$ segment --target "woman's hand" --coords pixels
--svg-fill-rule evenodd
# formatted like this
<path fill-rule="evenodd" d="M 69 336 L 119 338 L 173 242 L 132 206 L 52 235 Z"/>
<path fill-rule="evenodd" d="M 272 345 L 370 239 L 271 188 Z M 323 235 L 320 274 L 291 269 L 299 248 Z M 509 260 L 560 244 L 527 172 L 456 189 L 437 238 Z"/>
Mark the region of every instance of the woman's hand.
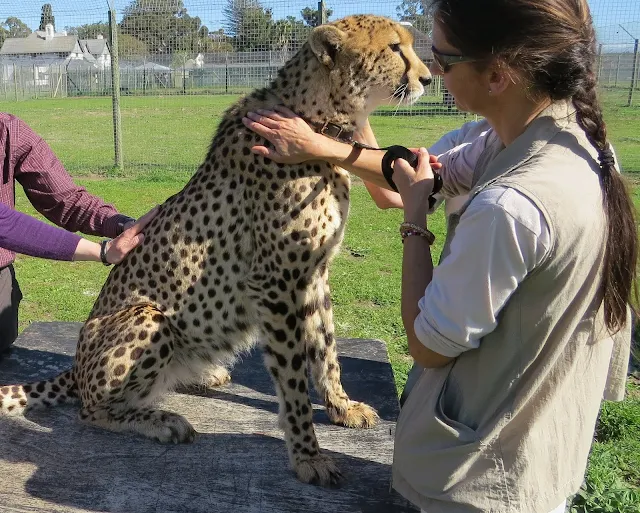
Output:
<path fill-rule="evenodd" d="M 250 112 L 242 120 L 245 126 L 266 139 L 274 146 L 276 150 L 261 146 L 253 146 L 252 152 L 270 159 L 276 162 L 288 164 L 297 164 L 308 160 L 321 159 L 328 155 L 324 146 L 328 139 L 312 130 L 310 126 L 300 117 L 288 108 L 281 106 L 276 106 L 274 111 L 258 109 L 256 113 Z"/>
<path fill-rule="evenodd" d="M 438 169 L 442 166 L 437 161 L 437 157 L 429 154 L 425 148 L 418 149 L 418 164 L 416 169 L 412 168 L 406 160 L 402 159 L 395 160 L 393 168 L 394 172 L 392 178 L 397 187 L 403 202 L 405 214 L 405 221 L 414 223 L 421 226 L 425 224 L 426 215 L 428 211 L 428 199 L 433 190 L 434 184 L 434 176 L 432 167 Z"/>
<path fill-rule="evenodd" d="M 144 239 L 144 235 L 143 230 L 158 213 L 159 207 L 156 206 L 136 221 L 128 226 L 121 234 L 107 243 L 106 256 L 107 261 L 112 264 L 119 264 L 129 252 L 142 243 Z"/>

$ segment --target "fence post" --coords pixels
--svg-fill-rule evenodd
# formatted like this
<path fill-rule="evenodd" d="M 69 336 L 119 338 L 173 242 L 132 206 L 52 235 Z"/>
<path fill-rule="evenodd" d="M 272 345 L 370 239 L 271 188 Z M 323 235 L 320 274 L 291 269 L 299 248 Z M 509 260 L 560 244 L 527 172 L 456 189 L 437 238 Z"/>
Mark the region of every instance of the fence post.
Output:
<path fill-rule="evenodd" d="M 120 108 L 120 76 L 116 14 L 113 4 L 111 4 L 109 11 L 109 34 L 111 50 L 112 97 L 112 108 L 113 114 L 114 136 L 115 166 L 120 169 L 124 168 L 123 162 L 122 149 L 121 115 Z"/>
<path fill-rule="evenodd" d="M 638 62 L 638 53 L 639 39 L 635 39 L 634 48 L 634 55 L 632 67 L 631 78 L 631 82 L 629 91 L 628 102 L 627 106 L 632 106 L 633 100 L 633 94 L 634 92 L 636 79 Z"/>
<path fill-rule="evenodd" d="M 229 94 L 229 51 L 225 52 L 225 94 Z"/>
<path fill-rule="evenodd" d="M 13 64 L 13 68 L 14 86 L 15 100 L 17 103 L 18 99 L 18 81 L 16 64 L 14 62 Z"/>
<path fill-rule="evenodd" d="M 602 50 L 603 44 L 599 44 L 598 55 L 598 60 L 597 77 L 597 81 L 600 82 L 602 67 Z"/>
<path fill-rule="evenodd" d="M 36 77 L 36 67 L 34 63 L 33 65 L 33 73 L 34 91 L 34 95 L 37 100 L 38 97 L 38 87 Z"/>
<path fill-rule="evenodd" d="M 318 20 L 320 25 L 325 24 L 327 23 L 326 6 L 325 2 L 324 0 L 320 0 L 318 3 Z"/>
<path fill-rule="evenodd" d="M 620 63 L 621 59 L 621 55 L 619 53 L 617 59 L 617 64 L 615 77 L 614 88 L 617 88 L 617 86 L 619 78 Z"/>

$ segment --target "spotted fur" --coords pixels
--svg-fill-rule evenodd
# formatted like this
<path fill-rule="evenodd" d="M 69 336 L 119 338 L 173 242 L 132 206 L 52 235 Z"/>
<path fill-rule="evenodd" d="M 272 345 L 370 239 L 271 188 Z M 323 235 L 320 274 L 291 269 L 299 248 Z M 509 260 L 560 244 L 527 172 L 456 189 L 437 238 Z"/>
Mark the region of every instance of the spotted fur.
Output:
<path fill-rule="evenodd" d="M 80 421 L 114 431 L 130 431 L 165 442 L 192 442 L 196 432 L 183 416 L 154 408 L 154 401 L 169 388 L 185 384 L 220 385 L 229 380 L 226 368 L 258 342 L 263 347 L 265 364 L 271 374 L 280 404 L 280 418 L 292 467 L 301 481 L 330 485 L 341 476 L 333 461 L 320 452 L 314 430 L 308 387 L 308 368 L 332 422 L 349 427 L 371 427 L 378 417 L 370 406 L 350 400 L 341 385 L 328 278 L 328 264 L 341 243 L 349 206 L 349 176 L 344 170 L 320 161 L 285 166 L 251 153 L 250 147 L 266 142 L 243 126 L 241 119 L 247 112 L 283 104 L 312 121 L 337 123 L 349 131 L 361 126 L 372 111 L 383 102 L 412 102 L 422 94 L 430 73 L 413 51 L 411 35 L 401 26 L 385 18 L 363 15 L 350 17 L 314 29 L 307 44 L 283 68 L 269 87 L 256 91 L 229 108 L 220 124 L 204 161 L 183 190 L 166 200 L 145 232 L 147 239 L 120 264 L 112 269 L 80 334 L 73 369 L 43 383 L 0 387 L 0 413 L 17 413 L 32 407 L 77 399 L 81 402 Z"/>

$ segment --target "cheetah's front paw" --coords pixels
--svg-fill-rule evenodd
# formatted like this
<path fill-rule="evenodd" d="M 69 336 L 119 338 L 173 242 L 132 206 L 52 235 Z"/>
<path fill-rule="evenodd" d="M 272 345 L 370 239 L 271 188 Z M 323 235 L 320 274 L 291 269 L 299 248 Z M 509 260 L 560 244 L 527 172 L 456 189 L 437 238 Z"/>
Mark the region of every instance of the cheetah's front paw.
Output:
<path fill-rule="evenodd" d="M 338 485 L 342 480 L 342 475 L 339 469 L 330 457 L 318 454 L 317 456 L 297 462 L 295 468 L 296 473 L 299 480 L 305 483 L 318 485 L 327 487 Z"/>

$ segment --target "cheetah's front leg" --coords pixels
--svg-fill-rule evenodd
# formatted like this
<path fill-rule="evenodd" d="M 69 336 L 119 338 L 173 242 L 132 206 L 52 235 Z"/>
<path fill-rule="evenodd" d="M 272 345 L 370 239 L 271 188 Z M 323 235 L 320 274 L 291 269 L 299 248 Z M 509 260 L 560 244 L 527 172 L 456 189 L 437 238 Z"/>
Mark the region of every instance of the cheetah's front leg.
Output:
<path fill-rule="evenodd" d="M 305 309 L 306 313 L 311 317 L 311 331 L 307 334 L 306 347 L 315 387 L 319 394 L 324 398 L 327 414 L 333 423 L 354 428 L 369 428 L 375 425 L 379 418 L 377 412 L 370 406 L 361 402 L 351 401 L 343 389 L 340 377 L 340 367 L 338 361 L 328 277 L 326 267 L 323 275 L 315 281 L 317 292 Z"/>
<path fill-rule="evenodd" d="M 267 339 L 264 349 L 265 364 L 273 379 L 280 405 L 279 412 L 279 422 L 284 431 L 290 462 L 298 477 L 303 482 L 328 486 L 339 483 L 341 476 L 340 471 L 331 458 L 321 453 L 316 438 L 312 417 L 313 412 L 308 390 L 308 376 L 304 340 L 311 327 L 307 319 L 299 312 L 296 304 L 291 301 L 292 297 L 305 297 L 299 292 L 294 291 L 277 293 L 272 290 L 267 300 L 262 293 L 266 288 L 262 282 L 254 282 L 249 286 L 254 292 L 255 303 L 262 319 L 262 326 Z"/>

